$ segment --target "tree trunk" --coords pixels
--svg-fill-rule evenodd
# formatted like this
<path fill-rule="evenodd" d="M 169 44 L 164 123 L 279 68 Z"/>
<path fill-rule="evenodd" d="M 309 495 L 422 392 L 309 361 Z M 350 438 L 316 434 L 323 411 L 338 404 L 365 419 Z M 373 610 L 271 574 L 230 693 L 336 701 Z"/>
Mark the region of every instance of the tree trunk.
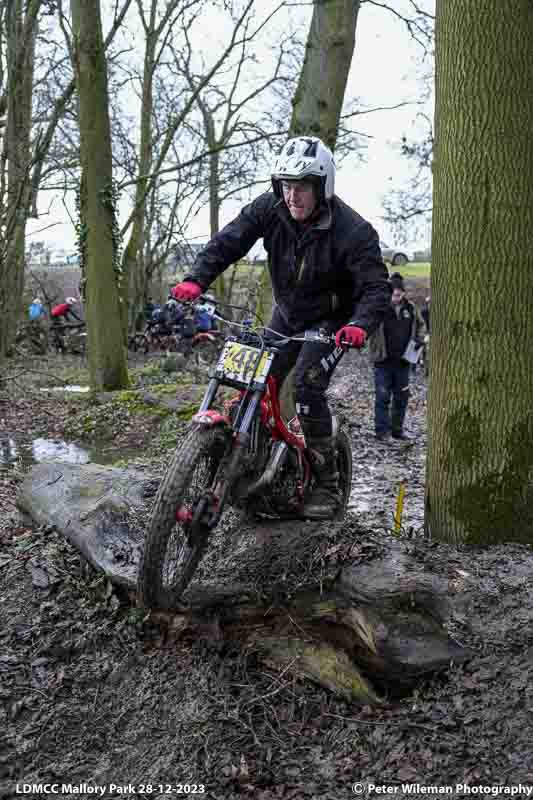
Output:
<path fill-rule="evenodd" d="M 210 225 L 210 238 L 214 237 L 220 229 L 220 192 L 219 188 L 220 182 L 219 172 L 220 168 L 220 157 L 218 148 L 222 142 L 217 141 L 214 117 L 205 104 L 200 102 L 200 107 L 204 120 L 205 134 L 207 146 L 211 153 L 209 157 L 209 203 Z M 225 275 L 220 274 L 213 283 L 213 289 L 217 298 L 222 302 L 229 302 Z"/>
<path fill-rule="evenodd" d="M 144 250 L 146 208 L 147 202 L 147 178 L 152 164 L 152 124 L 153 102 L 153 83 L 155 60 L 155 51 L 157 40 L 154 29 L 156 4 L 153 0 L 151 9 L 150 26 L 146 33 L 140 126 L 141 132 L 139 158 L 139 179 L 136 186 L 134 216 L 131 233 L 123 257 L 123 269 L 128 290 L 127 295 L 128 326 L 133 331 L 138 314 L 142 311 L 145 292 L 146 276 L 143 254 Z"/>
<path fill-rule="evenodd" d="M 71 0 L 74 37 L 76 77 L 79 103 L 80 153 L 82 172 L 81 210 L 86 232 L 84 251 L 86 286 L 86 314 L 89 336 L 89 363 L 92 390 L 124 388 L 128 385 L 126 354 L 123 345 L 117 263 L 116 220 L 112 197 L 112 163 L 111 140 L 108 107 L 107 72 L 101 23 L 100 0 Z"/>
<path fill-rule="evenodd" d="M 31 164 L 31 131 L 34 66 L 34 54 L 37 25 L 36 3 L 24 13 L 22 0 L 7 4 L 6 15 L 7 65 L 7 120 L 2 167 L 7 169 L 7 196 L 1 198 L 5 205 L 1 210 L 3 232 L 0 237 L 0 362 L 5 358 L 14 340 L 23 297 L 25 257 L 25 233 L 31 198 L 30 174 Z M 6 185 L 4 175 L 1 184 Z"/>
<path fill-rule="evenodd" d="M 293 110 L 288 137 L 302 135 L 313 135 L 318 137 L 334 151 L 346 86 L 355 44 L 355 33 L 360 0 L 316 0 L 306 46 L 305 56 L 296 92 L 292 102 Z M 267 294 L 272 294 L 270 277 L 268 273 L 262 282 L 260 294 L 263 312 Z"/>
<path fill-rule="evenodd" d="M 355 33 L 360 0 L 316 0 L 306 46 L 305 57 L 296 93 L 293 99 L 293 112 L 290 127 L 290 136 L 311 135 L 318 136 L 334 151 L 346 86 L 355 44 Z"/>
<path fill-rule="evenodd" d="M 442 0 L 437 5 L 436 36 L 436 129 L 434 183 L 431 346 L 432 358 L 429 403 L 429 450 L 426 504 L 426 526 L 431 537 L 453 543 L 490 544 L 512 540 L 533 543 L 533 315 L 530 308 L 533 289 L 533 110 L 531 95 L 533 80 L 533 4 L 515 0 L 500 4 L 495 15 L 493 0 Z"/>

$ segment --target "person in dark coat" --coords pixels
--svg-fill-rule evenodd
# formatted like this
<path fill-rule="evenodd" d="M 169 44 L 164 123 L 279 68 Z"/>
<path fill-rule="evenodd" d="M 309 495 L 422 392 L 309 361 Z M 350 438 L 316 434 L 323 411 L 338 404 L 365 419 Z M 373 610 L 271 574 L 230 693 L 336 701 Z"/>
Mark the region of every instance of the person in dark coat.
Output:
<path fill-rule="evenodd" d="M 304 516 L 315 519 L 334 517 L 338 502 L 338 480 L 331 416 L 325 393 L 346 346 L 361 347 L 380 321 L 389 303 L 388 273 L 382 258 L 378 236 L 373 227 L 334 193 L 335 167 L 332 152 L 316 137 L 301 136 L 289 140 L 275 160 L 271 175 L 273 191 L 265 192 L 244 208 L 237 217 L 216 234 L 197 257 L 192 272 L 172 290 L 178 300 L 195 300 L 229 266 L 243 257 L 260 237 L 267 252 L 274 299 L 273 316 L 269 326 L 284 336 L 301 334 L 308 329 L 324 328 L 337 337 L 333 344 L 291 342 L 277 361 L 279 378 L 283 377 L 295 365 L 296 410 L 309 448 L 315 456 L 316 485 L 305 503 Z"/>
<path fill-rule="evenodd" d="M 370 358 L 374 365 L 375 387 L 375 433 L 378 440 L 385 440 L 392 434 L 392 438 L 407 440 L 411 438 L 404 430 L 404 423 L 409 397 L 409 382 L 411 362 L 407 358 L 408 348 L 416 351 L 423 346 L 423 321 L 415 305 L 407 299 L 403 278 L 399 273 L 394 273 L 390 279 L 391 291 L 391 301 L 383 320 L 371 336 L 369 344 Z"/>

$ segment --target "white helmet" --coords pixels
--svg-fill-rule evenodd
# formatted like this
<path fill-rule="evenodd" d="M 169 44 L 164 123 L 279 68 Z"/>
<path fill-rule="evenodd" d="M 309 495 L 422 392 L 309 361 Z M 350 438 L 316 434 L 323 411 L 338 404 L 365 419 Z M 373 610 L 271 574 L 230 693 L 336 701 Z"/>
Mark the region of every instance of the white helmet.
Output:
<path fill-rule="evenodd" d="M 274 192 L 277 196 L 282 197 L 281 180 L 302 180 L 308 177 L 315 177 L 319 179 L 321 189 L 324 199 L 328 200 L 334 195 L 335 167 L 332 151 L 318 138 L 301 136 L 288 140 L 275 160 L 271 175 Z"/>
<path fill-rule="evenodd" d="M 73 297 L 67 297 L 65 301 L 67 305 L 72 305 L 77 303 L 77 299 Z"/>

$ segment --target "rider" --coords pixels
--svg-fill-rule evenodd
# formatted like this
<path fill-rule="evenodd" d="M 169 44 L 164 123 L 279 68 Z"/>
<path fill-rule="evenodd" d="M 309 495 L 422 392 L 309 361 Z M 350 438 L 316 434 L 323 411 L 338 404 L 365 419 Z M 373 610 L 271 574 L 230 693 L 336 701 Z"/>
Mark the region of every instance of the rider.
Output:
<path fill-rule="evenodd" d="M 378 236 L 372 226 L 334 194 L 335 168 L 332 152 L 316 137 L 301 136 L 289 140 L 276 158 L 271 175 L 273 192 L 266 192 L 244 207 L 238 217 L 216 234 L 197 257 L 192 272 L 172 291 L 176 299 L 194 301 L 226 269 L 244 256 L 261 236 L 267 253 L 275 303 L 270 327 L 284 336 L 300 334 L 307 329 L 325 328 L 329 333 L 336 333 L 335 344 L 290 342 L 277 359 L 277 377 L 283 377 L 295 366 L 296 409 L 314 465 L 316 479 L 313 491 L 304 505 L 304 516 L 317 519 L 334 517 L 339 500 L 336 454 L 331 415 L 325 395 L 334 370 L 343 353 L 343 343 L 359 349 L 379 323 L 390 301 L 387 270 L 382 259 Z"/>
<path fill-rule="evenodd" d="M 79 322 L 84 322 L 71 307 L 77 303 L 76 297 L 67 297 L 64 302 L 53 307 L 51 313 L 52 321 L 56 323 L 65 322 L 63 323 L 69 322 L 72 320 Z"/>

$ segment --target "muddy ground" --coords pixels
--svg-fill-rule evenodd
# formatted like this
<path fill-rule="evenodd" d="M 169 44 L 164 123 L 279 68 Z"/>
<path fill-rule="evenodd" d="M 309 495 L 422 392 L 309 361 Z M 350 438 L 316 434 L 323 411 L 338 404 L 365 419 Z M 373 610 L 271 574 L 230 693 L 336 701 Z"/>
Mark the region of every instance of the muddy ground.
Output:
<path fill-rule="evenodd" d="M 37 438 L 73 440 L 97 459 L 135 458 L 160 475 L 197 395 L 193 385 L 151 364 L 138 364 L 135 377 L 140 392 L 169 383 L 169 394 L 183 396 L 183 413 L 163 413 L 136 393 L 117 402 L 104 398 L 92 406 L 83 396 L 70 397 L 38 391 L 54 375 L 71 384 L 84 381 L 77 362 L 38 364 L 39 373 L 27 373 L 27 365 L 19 365 L 17 381 L 4 386 L 0 400 L 0 436 L 6 458 L 0 476 L 0 797 L 16 797 L 15 783 L 55 782 L 106 788 L 103 797 L 113 797 L 109 784 L 137 784 L 137 797 L 176 796 L 180 782 L 205 786 L 205 797 L 228 800 L 244 796 L 268 800 L 279 798 L 348 798 L 360 791 L 359 783 L 387 784 L 395 797 L 412 796 L 401 784 L 449 785 L 468 783 L 474 787 L 533 785 L 533 554 L 530 548 L 512 545 L 486 551 L 458 550 L 421 539 L 425 443 L 426 386 L 421 374 L 414 381 L 408 428 L 417 436 L 415 445 L 376 444 L 372 434 L 373 375 L 364 355 L 347 357 L 332 391 L 332 403 L 350 429 L 354 448 L 354 493 L 344 528 L 372 548 L 390 541 L 395 498 L 401 479 L 408 481 L 402 536 L 412 536 L 424 553 L 429 569 L 444 559 L 475 576 L 481 592 L 457 636 L 476 653 L 466 667 L 454 667 L 379 710 L 349 704 L 310 684 L 269 670 L 229 641 L 215 646 L 206 637 L 174 639 L 150 623 L 102 578 L 86 567 L 74 549 L 51 528 L 31 528 L 16 516 L 16 491 L 32 450 L 19 445 Z M 95 796 L 82 788 L 76 796 Z"/>

